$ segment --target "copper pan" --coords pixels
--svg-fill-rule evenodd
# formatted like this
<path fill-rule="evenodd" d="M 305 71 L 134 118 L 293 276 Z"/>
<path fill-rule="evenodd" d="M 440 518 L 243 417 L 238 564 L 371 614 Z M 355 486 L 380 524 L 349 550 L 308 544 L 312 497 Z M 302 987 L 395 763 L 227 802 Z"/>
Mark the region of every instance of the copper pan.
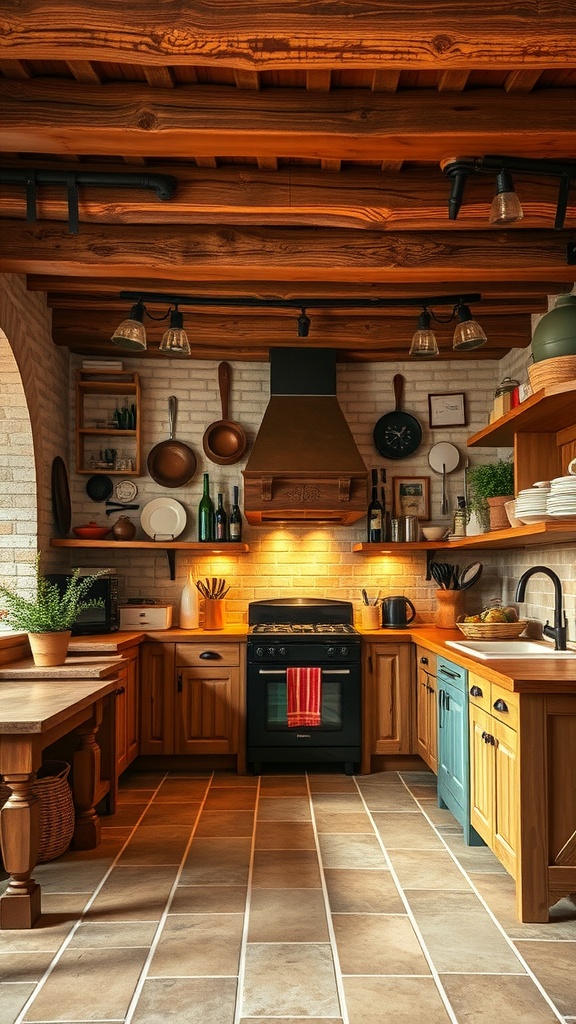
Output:
<path fill-rule="evenodd" d="M 203 436 L 203 449 L 209 460 L 217 464 L 226 465 L 238 462 L 244 454 L 247 444 L 247 439 L 243 429 L 239 424 L 228 419 L 228 409 L 230 385 L 230 365 L 226 362 L 221 362 L 218 367 L 218 377 L 222 409 L 222 418 L 210 424 L 206 429 Z"/>
<path fill-rule="evenodd" d="M 173 438 L 177 407 L 177 400 L 175 396 L 170 396 L 168 400 L 169 414 L 169 439 L 156 444 L 148 454 L 147 463 L 148 471 L 153 480 L 162 486 L 171 488 L 184 486 L 192 480 L 196 470 L 196 456 L 189 446 Z"/>

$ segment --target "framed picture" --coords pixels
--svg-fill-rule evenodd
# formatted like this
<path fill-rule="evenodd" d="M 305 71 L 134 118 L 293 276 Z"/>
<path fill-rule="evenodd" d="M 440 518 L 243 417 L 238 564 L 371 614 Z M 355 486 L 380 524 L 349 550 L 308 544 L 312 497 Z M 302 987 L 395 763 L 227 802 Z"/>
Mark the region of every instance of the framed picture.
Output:
<path fill-rule="evenodd" d="M 466 425 L 465 393 L 453 392 L 451 393 L 436 393 L 428 395 L 429 411 L 429 424 L 431 428 Z"/>
<path fill-rule="evenodd" d="M 430 518 L 429 477 L 392 477 L 393 489 L 393 512 L 394 516 L 412 515 L 420 519 L 426 520 Z"/>

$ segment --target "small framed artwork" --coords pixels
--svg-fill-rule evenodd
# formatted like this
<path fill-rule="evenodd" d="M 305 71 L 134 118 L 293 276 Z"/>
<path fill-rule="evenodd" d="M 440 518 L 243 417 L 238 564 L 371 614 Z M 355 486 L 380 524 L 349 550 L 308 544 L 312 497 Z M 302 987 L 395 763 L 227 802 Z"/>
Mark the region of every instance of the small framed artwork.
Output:
<path fill-rule="evenodd" d="M 430 516 L 429 477 L 392 477 L 393 489 L 393 511 L 395 516 L 411 515 L 426 521 Z"/>
<path fill-rule="evenodd" d="M 436 393 L 428 395 L 429 413 L 429 424 L 432 429 L 447 426 L 462 426 L 466 425 L 465 393 L 453 392 L 451 393 Z"/>

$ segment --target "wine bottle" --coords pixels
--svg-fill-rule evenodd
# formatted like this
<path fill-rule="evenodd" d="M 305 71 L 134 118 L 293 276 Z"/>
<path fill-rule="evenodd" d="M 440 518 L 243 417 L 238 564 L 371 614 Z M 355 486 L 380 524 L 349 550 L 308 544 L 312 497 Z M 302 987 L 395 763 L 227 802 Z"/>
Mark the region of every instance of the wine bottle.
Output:
<path fill-rule="evenodd" d="M 238 496 L 239 490 L 238 486 L 233 486 L 233 502 L 230 514 L 229 523 L 229 535 L 230 541 L 240 542 L 242 537 L 242 517 L 238 501 Z"/>
<path fill-rule="evenodd" d="M 217 507 L 214 516 L 214 525 L 215 541 L 225 541 L 228 539 L 227 520 L 228 518 L 223 506 L 223 494 L 218 492 L 217 501 Z"/>
<path fill-rule="evenodd" d="M 380 498 L 382 506 L 382 540 L 385 541 L 390 540 L 391 529 L 390 522 L 390 512 L 386 507 L 386 497 L 385 493 L 386 477 L 386 468 L 380 468 L 380 479 L 381 483 L 380 488 Z"/>
<path fill-rule="evenodd" d="M 372 493 L 371 500 L 368 507 L 367 524 L 367 538 L 370 543 L 378 543 L 382 541 L 382 524 L 383 520 L 382 515 L 383 512 L 382 505 L 378 497 L 377 482 L 377 469 L 372 469 Z"/>
<path fill-rule="evenodd" d="M 203 473 L 203 493 L 199 504 L 198 513 L 198 541 L 209 542 L 214 540 L 214 505 L 210 497 L 209 488 L 209 473 Z"/>

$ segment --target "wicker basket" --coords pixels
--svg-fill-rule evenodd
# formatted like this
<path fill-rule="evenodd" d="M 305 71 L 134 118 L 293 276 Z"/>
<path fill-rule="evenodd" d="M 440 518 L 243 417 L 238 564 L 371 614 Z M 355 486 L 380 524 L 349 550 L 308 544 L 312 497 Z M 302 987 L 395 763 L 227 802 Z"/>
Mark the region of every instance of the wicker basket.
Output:
<path fill-rule="evenodd" d="M 43 863 L 61 856 L 70 846 L 74 829 L 74 809 L 72 793 L 67 780 L 71 765 L 63 761 L 46 761 L 38 770 L 36 779 L 33 784 L 33 790 L 40 802 L 40 835 L 38 863 Z M 6 802 L 10 794 L 9 787 L 0 781 L 0 807 Z"/>
<path fill-rule="evenodd" d="M 530 382 L 533 392 L 545 387 L 570 382 L 576 380 L 576 355 L 567 355 L 543 360 L 529 365 L 528 370 Z"/>
<path fill-rule="evenodd" d="M 521 620 L 512 622 L 471 622 L 457 621 L 456 625 L 460 630 L 468 639 L 487 640 L 493 640 L 510 639 L 518 637 L 526 628 L 528 620 Z"/>

